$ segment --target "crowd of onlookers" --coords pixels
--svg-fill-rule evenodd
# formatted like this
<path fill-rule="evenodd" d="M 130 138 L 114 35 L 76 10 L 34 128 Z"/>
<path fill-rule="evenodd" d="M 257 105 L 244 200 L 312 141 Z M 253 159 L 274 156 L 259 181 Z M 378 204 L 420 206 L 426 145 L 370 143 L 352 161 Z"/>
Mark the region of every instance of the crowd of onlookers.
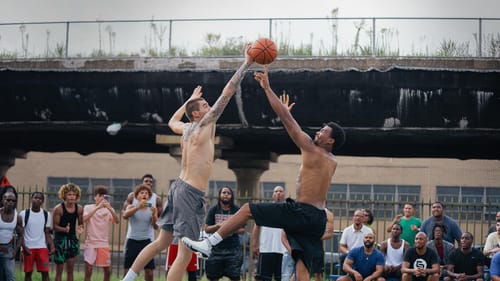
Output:
<path fill-rule="evenodd" d="M 85 281 L 90 280 L 94 266 L 102 268 L 105 281 L 110 279 L 111 254 L 109 247 L 109 226 L 125 218 L 128 222 L 124 251 L 124 268 L 126 273 L 142 249 L 153 241 L 158 218 L 162 211 L 163 205 L 162 198 L 153 192 L 153 175 L 145 174 L 140 185 L 127 196 L 120 218 L 110 202 L 107 186 L 94 187 L 94 203 L 83 206 L 78 203 L 82 192 L 77 185 L 70 183 L 61 186 L 58 193 L 62 202 L 54 207 L 52 214 L 42 208 L 45 197 L 41 192 L 32 192 L 30 208 L 17 212 L 16 207 L 17 193 L 14 187 L 7 185 L 0 189 L 0 280 L 14 281 L 14 255 L 21 247 L 25 281 L 30 281 L 36 264 L 36 270 L 41 273 L 42 281 L 49 281 L 49 255 L 52 255 L 56 268 L 55 280 L 60 281 L 65 268 L 67 280 L 72 281 L 76 258 L 80 253 L 79 235 L 85 231 L 86 236 L 83 253 L 85 268 Z M 490 228 L 482 250 L 475 249 L 473 233 L 462 231 L 455 220 L 444 214 L 444 205 L 440 202 L 434 202 L 431 208 L 431 215 L 423 221 L 414 216 L 415 210 L 413 204 L 405 204 L 402 214 L 396 216 L 387 228 L 388 238 L 378 240 L 372 226 L 374 219 L 373 213 L 365 209 L 355 210 L 351 225 L 343 230 L 339 243 L 340 259 L 340 274 L 334 275 L 339 281 L 386 280 L 421 281 L 484 280 L 485 276 L 500 281 L 500 211 L 496 215 L 496 224 Z M 249 269 L 249 262 L 255 261 L 254 279 L 268 281 L 273 279 L 287 281 L 294 278 L 294 262 L 286 234 L 280 229 L 255 226 L 250 234 L 242 225 L 238 232 L 226 238 L 212 250 L 212 255 L 204 261 L 205 274 L 208 280 L 218 280 L 224 276 L 236 281 Z M 219 190 L 216 204 L 209 209 L 205 219 L 202 236 L 216 232 L 226 220 L 238 211 L 233 190 L 226 186 Z M 316 280 L 324 279 L 324 252 L 317 252 L 310 272 Z M 190 263 L 186 269 L 189 281 L 197 280 L 200 259 L 193 252 Z M 166 265 L 167 273 L 177 254 L 178 240 L 169 246 Z M 326 209 L 327 223 L 323 240 L 333 237 L 333 214 Z M 281 203 L 285 201 L 284 187 L 276 186 L 273 192 L 273 203 Z M 155 263 L 153 258 L 144 268 L 144 280 L 152 281 Z M 379 233 L 377 237 L 386 237 L 385 233 Z"/>
<path fill-rule="evenodd" d="M 391 237 L 377 244 L 376 235 L 370 226 L 373 219 L 371 213 L 361 209 L 354 212 L 353 224 L 344 229 L 340 240 L 341 262 L 341 275 L 337 281 L 349 281 L 372 280 L 383 281 L 387 280 L 448 281 L 457 280 L 461 281 L 470 280 L 483 281 L 485 276 L 494 280 L 499 280 L 500 242 L 500 211 L 496 215 L 496 226 L 491 227 L 482 251 L 474 247 L 474 235 L 469 232 L 462 232 L 458 224 L 455 220 L 444 214 L 444 205 L 440 202 L 433 202 L 431 209 L 431 216 L 422 221 L 414 216 L 414 205 L 405 203 L 403 214 L 396 216 L 392 223 L 386 228 Z M 490 271 L 485 275 L 485 267 Z"/>

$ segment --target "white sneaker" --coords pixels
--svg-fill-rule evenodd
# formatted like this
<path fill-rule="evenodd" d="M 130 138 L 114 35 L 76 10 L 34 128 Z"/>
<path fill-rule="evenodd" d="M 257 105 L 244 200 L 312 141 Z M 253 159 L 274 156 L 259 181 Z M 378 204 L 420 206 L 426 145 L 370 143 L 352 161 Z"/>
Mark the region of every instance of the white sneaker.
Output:
<path fill-rule="evenodd" d="M 194 241 L 186 237 L 184 237 L 181 239 L 185 246 L 196 252 L 200 253 L 204 258 L 208 258 L 211 254 L 211 250 L 212 246 L 210 244 L 207 239 L 205 239 L 201 241 Z"/>

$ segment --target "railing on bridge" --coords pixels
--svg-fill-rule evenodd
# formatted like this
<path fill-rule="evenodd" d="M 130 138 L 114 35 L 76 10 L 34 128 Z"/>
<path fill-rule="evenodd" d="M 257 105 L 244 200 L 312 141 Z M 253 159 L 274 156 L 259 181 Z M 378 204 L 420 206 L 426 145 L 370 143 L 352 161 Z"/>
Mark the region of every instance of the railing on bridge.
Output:
<path fill-rule="evenodd" d="M 390 236 L 385 230 L 397 213 L 401 213 L 404 202 L 349 200 L 331 200 L 327 202 L 327 207 L 333 211 L 336 234 L 331 240 L 327 242 L 325 252 L 330 253 L 338 257 L 338 243 L 340 231 L 351 224 L 354 211 L 359 208 L 370 209 L 376 215 L 378 210 L 383 210 L 382 217 L 375 217 L 372 227 L 376 234 L 379 242 Z M 500 209 L 499 205 L 486 202 L 469 204 L 462 204 L 450 202 L 445 202 L 445 213 L 451 216 L 459 222 L 462 231 L 468 231 L 474 234 L 475 240 L 473 244 L 477 247 L 482 247 L 489 227 L 495 223 L 495 215 Z M 112 275 L 123 276 L 123 247 L 125 243 L 125 237 L 127 226 L 127 220 L 121 219 L 119 223 L 111 227 L 110 249 L 112 253 Z M 417 217 L 423 219 L 429 216 L 432 202 L 414 202 Z M 165 263 L 166 253 L 162 252 L 156 259 L 156 265 L 155 276 L 159 278 L 163 277 L 165 273 Z M 30 192 L 20 192 L 17 205 L 18 211 L 30 206 Z M 85 235 L 81 234 L 80 241 L 82 252 L 78 258 L 80 262 L 76 263 L 76 270 L 83 271 L 83 254 Z M 266 201 L 270 199 L 254 198 L 237 198 L 237 204 L 241 205 L 245 202 L 259 202 Z M 121 207 L 123 202 L 114 202 L 114 206 L 121 218 Z M 212 206 L 217 202 L 217 198 L 207 197 L 208 206 Z M 332 272 L 336 263 L 327 263 L 326 272 Z M 253 272 L 253 263 L 249 262 L 249 272 Z M 251 232 L 251 222 L 247 226 L 247 231 Z M 251 279 L 253 275 L 247 275 L 243 280 Z M 90 204 L 93 202 L 80 202 L 81 205 Z M 46 194 L 46 201 L 49 196 L 53 196 L 56 194 Z M 81 198 L 93 198 L 87 194 Z M 248 254 L 248 249 L 244 248 L 244 253 Z M 35 188 L 31 190 L 44 190 L 46 189 Z M 166 198 L 166 194 L 161 194 L 162 198 Z M 244 255 L 245 259 L 249 259 L 249 255 Z M 387 210 L 393 210 L 389 214 Z M 329 259 L 325 254 L 325 260 Z M 50 205 L 47 209 L 54 207 Z"/>
<path fill-rule="evenodd" d="M 251 42 L 260 37 L 270 37 L 278 44 L 280 57 L 293 56 L 363 56 L 380 57 L 403 56 L 430 57 L 500 57 L 500 18 L 409 18 L 391 17 L 371 18 L 337 17 L 333 12 L 330 17 L 320 18 L 196 19 L 144 20 L 113 20 L 48 22 L 0 23 L 0 59 L 39 58 L 117 57 L 161 57 L 184 56 L 227 56 L 240 55 L 244 42 Z"/>

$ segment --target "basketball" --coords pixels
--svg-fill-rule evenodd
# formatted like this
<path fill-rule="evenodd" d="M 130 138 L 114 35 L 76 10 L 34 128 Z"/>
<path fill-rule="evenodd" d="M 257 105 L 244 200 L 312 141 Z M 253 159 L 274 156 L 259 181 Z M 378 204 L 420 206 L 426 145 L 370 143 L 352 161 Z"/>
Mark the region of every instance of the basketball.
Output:
<path fill-rule="evenodd" d="M 275 60 L 278 54 L 277 48 L 275 44 L 271 39 L 267 38 L 260 38 L 254 42 L 249 51 L 250 56 L 253 58 L 255 62 L 262 65 L 271 63 Z"/>

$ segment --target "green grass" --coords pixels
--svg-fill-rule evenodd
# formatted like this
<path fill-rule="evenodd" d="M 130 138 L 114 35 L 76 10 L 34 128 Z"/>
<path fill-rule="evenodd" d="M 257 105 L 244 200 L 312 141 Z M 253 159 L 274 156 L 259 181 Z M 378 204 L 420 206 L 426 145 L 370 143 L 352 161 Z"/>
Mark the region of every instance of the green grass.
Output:
<path fill-rule="evenodd" d="M 92 275 L 91 281 L 103 281 L 103 276 L 102 272 L 98 269 L 94 268 L 94 272 Z M 16 266 L 16 281 L 24 281 L 24 273 Z M 74 281 L 84 281 L 84 272 L 78 272 L 74 271 Z M 37 272 L 33 272 L 32 277 L 32 281 L 41 281 L 41 274 Z M 111 274 L 110 281 L 117 281 L 121 280 L 121 276 L 116 276 L 116 274 Z M 50 271 L 49 276 L 50 280 L 55 280 L 55 271 Z M 165 277 L 155 277 L 153 281 L 165 281 Z M 136 281 L 145 281 L 143 275 L 141 275 L 134 280 Z M 202 281 L 207 281 L 206 277 L 204 276 L 198 280 Z M 66 275 L 64 271 L 62 278 L 63 281 L 66 280 Z M 185 275 L 182 281 L 187 281 L 187 275 Z M 157 276 L 157 272 L 155 270 L 155 276 Z M 230 279 L 224 278 L 223 281 Z"/>
<path fill-rule="evenodd" d="M 93 275 L 92 273 L 91 281 L 102 281 L 103 279 L 103 274 L 100 272 L 95 272 L 95 268 Z M 83 281 L 84 279 L 84 272 L 74 272 L 74 281 Z M 16 271 L 16 281 L 24 281 L 24 272 L 18 271 Z M 32 281 L 40 281 L 42 280 L 41 275 L 40 273 L 36 272 L 35 271 L 32 275 Z M 121 275 L 120 277 L 115 275 L 116 274 L 112 274 L 110 280 L 111 281 L 117 281 L 121 280 Z M 55 278 L 55 272 L 50 272 L 49 274 L 50 280 L 54 280 Z M 135 279 L 135 281 L 145 281 L 143 276 L 140 276 Z M 156 277 L 153 281 L 165 281 L 165 278 Z M 66 280 L 66 275 L 64 272 L 63 275 L 62 280 Z M 186 276 L 183 280 L 183 281 L 188 280 Z M 156 271 L 155 274 L 156 276 Z"/>

